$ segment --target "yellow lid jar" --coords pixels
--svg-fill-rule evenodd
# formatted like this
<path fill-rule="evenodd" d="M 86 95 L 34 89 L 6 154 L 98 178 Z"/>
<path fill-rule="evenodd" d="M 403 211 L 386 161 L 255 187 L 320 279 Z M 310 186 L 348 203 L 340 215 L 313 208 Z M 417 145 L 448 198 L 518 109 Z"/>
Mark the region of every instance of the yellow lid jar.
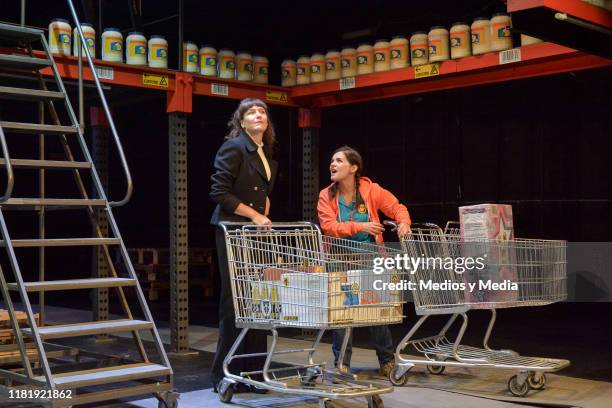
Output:
<path fill-rule="evenodd" d="M 416 66 L 426 64 L 429 62 L 428 53 L 428 35 L 424 32 L 416 32 L 411 35 L 410 41 L 410 49 L 411 65 Z"/>
<path fill-rule="evenodd" d="M 499 51 L 511 49 L 513 45 L 512 34 L 512 26 L 511 17 L 506 13 L 495 13 L 490 20 L 491 28 L 491 51 Z"/>
<path fill-rule="evenodd" d="M 453 24 L 450 30 L 450 48 L 451 58 L 454 59 L 462 58 L 471 55 L 471 45 L 470 28 L 466 23 L 458 22 Z"/>
<path fill-rule="evenodd" d="M 325 79 L 325 74 L 326 70 L 325 63 L 325 55 L 318 53 L 316 53 L 310 56 L 310 83 L 323 82 Z"/>
<path fill-rule="evenodd" d="M 373 47 L 369 44 L 360 44 L 357 49 L 357 74 L 359 75 L 366 74 L 374 72 L 374 63 L 373 65 L 374 54 Z"/>
<path fill-rule="evenodd" d="M 430 29 L 428 36 L 428 42 L 429 62 L 435 62 L 448 60 L 450 58 L 449 47 L 449 32 L 445 27 L 441 26 L 435 26 Z"/>
<path fill-rule="evenodd" d="M 291 87 L 296 85 L 296 61 L 289 59 L 285 59 L 281 64 L 281 85 L 287 87 Z"/>
<path fill-rule="evenodd" d="M 351 47 L 347 47 L 342 49 L 341 54 L 341 75 L 343 78 L 348 77 L 356 76 L 357 72 L 356 63 L 357 53 L 356 49 Z"/>
<path fill-rule="evenodd" d="M 478 55 L 486 53 L 490 51 L 490 21 L 485 17 L 476 17 L 471 26 L 471 31 L 472 55 Z"/>
<path fill-rule="evenodd" d="M 395 36 L 390 42 L 390 69 L 396 69 L 403 68 L 409 66 L 408 50 L 409 46 L 409 41 L 405 37 L 401 36 Z"/>
<path fill-rule="evenodd" d="M 336 50 L 329 50 L 325 56 L 326 74 L 326 80 L 337 79 L 341 78 L 341 54 Z"/>
<path fill-rule="evenodd" d="M 378 40 L 374 45 L 374 71 L 377 72 L 386 71 L 390 70 L 390 43 L 386 40 Z"/>

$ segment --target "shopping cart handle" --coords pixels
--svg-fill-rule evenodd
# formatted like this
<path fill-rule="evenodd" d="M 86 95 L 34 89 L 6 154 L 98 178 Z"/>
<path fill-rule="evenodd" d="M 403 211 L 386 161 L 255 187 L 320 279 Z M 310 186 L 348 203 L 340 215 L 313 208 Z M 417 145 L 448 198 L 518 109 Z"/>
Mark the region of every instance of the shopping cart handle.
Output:
<path fill-rule="evenodd" d="M 219 226 L 226 232 L 230 229 L 234 230 L 240 228 L 244 230 L 253 229 L 259 229 L 273 231 L 275 227 L 278 228 L 301 228 L 308 227 L 319 230 L 317 225 L 311 222 L 306 221 L 288 222 L 274 222 L 270 224 L 266 225 L 257 225 L 250 222 L 244 222 L 224 221 L 219 223 Z"/>
<path fill-rule="evenodd" d="M 398 224 L 394 221 L 386 220 L 382 222 L 384 223 L 383 224 L 388 226 L 391 227 L 391 231 L 393 231 L 397 230 L 398 226 Z"/>
<path fill-rule="evenodd" d="M 413 223 L 409 226 L 412 228 L 431 228 L 440 229 L 440 228 L 437 224 L 431 223 Z M 398 228 L 398 223 L 394 221 L 386 220 L 383 223 L 383 224 L 391 227 L 393 232 L 394 231 Z"/>

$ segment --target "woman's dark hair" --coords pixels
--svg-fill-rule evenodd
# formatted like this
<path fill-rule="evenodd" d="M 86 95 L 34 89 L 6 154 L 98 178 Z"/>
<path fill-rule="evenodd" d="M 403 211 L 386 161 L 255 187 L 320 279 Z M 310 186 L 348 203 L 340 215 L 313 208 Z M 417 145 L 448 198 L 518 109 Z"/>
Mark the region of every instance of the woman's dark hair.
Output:
<path fill-rule="evenodd" d="M 228 123 L 229 132 L 225 139 L 230 139 L 239 136 L 242 131 L 241 121 L 242 121 L 246 112 L 252 107 L 256 106 L 264 108 L 268 117 L 268 126 L 263 135 L 263 143 L 270 146 L 274 145 L 276 138 L 273 124 L 271 120 L 268 105 L 259 99 L 253 98 L 246 98 L 241 101 L 238 107 L 233 114 L 231 119 Z"/>
<path fill-rule="evenodd" d="M 358 151 L 348 145 L 344 145 L 333 152 L 332 156 L 338 153 L 343 152 L 349 164 L 357 166 L 357 170 L 355 174 L 355 201 L 356 203 L 355 208 L 359 208 L 359 204 L 365 204 L 360 194 L 359 189 L 360 178 L 362 174 L 363 170 L 363 161 L 362 157 Z M 336 182 L 329 188 L 329 198 L 332 199 L 338 194 L 338 183 Z"/>

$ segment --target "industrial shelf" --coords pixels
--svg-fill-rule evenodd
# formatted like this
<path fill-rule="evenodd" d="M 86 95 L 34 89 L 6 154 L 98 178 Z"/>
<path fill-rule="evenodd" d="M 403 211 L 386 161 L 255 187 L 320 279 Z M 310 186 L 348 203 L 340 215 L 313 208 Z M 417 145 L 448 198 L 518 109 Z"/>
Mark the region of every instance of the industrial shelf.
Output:
<path fill-rule="evenodd" d="M 552 43 L 539 43 L 513 49 L 510 60 L 503 61 L 499 52 L 441 62 L 435 68 L 435 74 L 420 78 L 415 77 L 415 67 L 357 76 L 347 81 L 333 80 L 290 88 L 229 80 L 170 70 L 159 69 L 95 60 L 101 82 L 164 91 L 168 93 L 168 112 L 192 112 L 192 95 L 219 97 L 239 100 L 248 97 L 259 98 L 269 103 L 292 107 L 321 108 L 345 104 L 472 86 L 608 66 L 612 65 L 612 61 Z M 78 79 L 77 57 L 54 56 L 60 73 L 65 78 Z M 84 66 L 84 80 L 93 80 L 89 68 Z M 46 68 L 42 72 L 50 76 L 50 69 Z"/>
<path fill-rule="evenodd" d="M 292 101 L 301 106 L 317 108 L 409 95 L 512 80 L 608 66 L 612 65 L 612 61 L 551 43 L 538 43 L 514 49 L 512 57 L 517 59 L 520 52 L 520 61 L 500 63 L 500 53 L 496 52 L 454 60 L 441 62 L 436 69 L 436 74 L 422 78 L 415 78 L 415 66 L 391 71 L 368 74 L 355 77 L 354 84 L 343 84 L 341 79 L 294 87 L 291 93 Z"/>

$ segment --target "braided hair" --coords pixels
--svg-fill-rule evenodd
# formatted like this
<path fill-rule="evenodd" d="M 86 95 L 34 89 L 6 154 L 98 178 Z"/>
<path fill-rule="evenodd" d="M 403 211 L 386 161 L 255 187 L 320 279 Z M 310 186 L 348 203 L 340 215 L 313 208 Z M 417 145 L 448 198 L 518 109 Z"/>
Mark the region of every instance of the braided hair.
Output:
<path fill-rule="evenodd" d="M 355 208 L 360 208 L 360 205 L 366 205 L 359 191 L 360 178 L 362 174 L 363 168 L 363 160 L 359 152 L 353 148 L 347 145 L 344 145 L 334 151 L 332 155 L 342 152 L 345 156 L 349 164 L 357 166 L 357 170 L 355 174 Z M 338 193 L 338 183 L 334 182 L 329 190 L 329 198 L 332 199 L 336 197 Z"/>

